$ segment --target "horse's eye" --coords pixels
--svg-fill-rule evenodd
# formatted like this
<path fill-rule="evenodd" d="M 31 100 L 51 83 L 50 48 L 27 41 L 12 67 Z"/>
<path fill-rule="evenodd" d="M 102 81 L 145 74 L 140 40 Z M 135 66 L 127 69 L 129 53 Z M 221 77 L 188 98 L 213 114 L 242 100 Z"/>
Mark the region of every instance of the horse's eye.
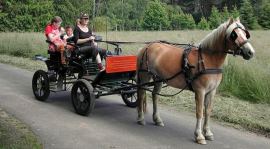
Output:
<path fill-rule="evenodd" d="M 231 40 L 234 41 L 237 39 L 237 35 L 235 31 L 233 31 L 230 36 Z"/>

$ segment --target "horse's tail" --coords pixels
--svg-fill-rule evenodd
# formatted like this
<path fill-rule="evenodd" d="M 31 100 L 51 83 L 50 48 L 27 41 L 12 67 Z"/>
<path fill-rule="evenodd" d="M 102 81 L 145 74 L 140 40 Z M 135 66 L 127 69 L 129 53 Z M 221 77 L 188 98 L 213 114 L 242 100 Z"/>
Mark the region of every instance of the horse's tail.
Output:
<path fill-rule="evenodd" d="M 144 100 L 143 103 L 143 112 L 146 113 L 147 111 L 147 106 L 146 97 L 142 100 Z"/>
<path fill-rule="evenodd" d="M 142 72 L 144 66 L 145 60 L 145 51 L 148 49 L 145 47 L 140 49 L 139 50 L 137 57 L 137 81 L 136 79 L 137 84 L 141 84 L 145 82 L 144 81 L 143 74 L 140 73 L 144 73 L 146 72 Z M 146 93 L 143 93 L 142 88 L 143 87 L 138 86 L 138 91 L 137 95 L 138 95 L 137 101 L 138 103 L 138 107 L 141 106 L 141 102 L 142 103 L 142 107 L 141 107 L 144 113 L 148 111 L 145 110 L 147 110 Z"/>

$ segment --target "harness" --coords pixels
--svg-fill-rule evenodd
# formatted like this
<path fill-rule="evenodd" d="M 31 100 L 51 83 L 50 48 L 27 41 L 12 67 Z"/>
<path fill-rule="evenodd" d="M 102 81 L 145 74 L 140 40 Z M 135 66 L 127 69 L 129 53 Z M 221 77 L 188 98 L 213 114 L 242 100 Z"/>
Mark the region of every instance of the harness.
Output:
<path fill-rule="evenodd" d="M 138 72 L 146 72 L 151 74 L 154 78 L 158 78 L 159 79 L 154 81 L 138 85 L 141 87 L 147 85 L 152 85 L 156 83 L 161 82 L 165 83 L 173 79 L 182 74 L 183 74 L 185 78 L 186 86 L 181 90 L 177 93 L 173 95 L 167 95 L 159 94 L 157 95 L 166 96 L 173 96 L 180 93 L 181 92 L 187 88 L 192 91 L 194 91 L 192 85 L 193 81 L 200 77 L 201 75 L 208 74 L 219 74 L 223 72 L 223 69 L 213 68 L 206 69 L 202 55 L 202 50 L 200 47 L 196 47 L 198 50 L 198 57 L 197 70 L 195 74 L 192 73 L 192 69 L 195 69 L 196 67 L 190 64 L 188 58 L 189 55 L 192 50 L 195 46 L 188 44 L 187 43 L 183 53 L 182 64 L 182 70 L 181 70 L 172 76 L 167 78 L 163 78 L 159 76 L 150 70 L 148 64 L 148 47 L 152 44 L 149 44 L 147 48 L 145 50 L 142 56 L 142 60 L 143 59 L 145 58 L 146 64 L 146 69 L 139 69 Z M 143 63 L 143 61 L 140 62 L 140 67 L 142 67 Z M 144 87 L 145 90 L 152 91 L 148 89 Z M 137 81 L 140 82 L 140 80 Z"/>

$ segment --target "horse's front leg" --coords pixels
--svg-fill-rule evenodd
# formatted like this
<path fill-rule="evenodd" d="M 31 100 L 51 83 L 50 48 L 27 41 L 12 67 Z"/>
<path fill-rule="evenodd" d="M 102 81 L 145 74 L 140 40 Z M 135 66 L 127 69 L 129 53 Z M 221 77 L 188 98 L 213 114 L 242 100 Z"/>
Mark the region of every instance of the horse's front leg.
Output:
<path fill-rule="evenodd" d="M 203 114 L 203 106 L 205 93 L 202 91 L 197 91 L 195 92 L 196 108 L 196 115 L 197 121 L 195 131 L 194 133 L 196 142 L 200 144 L 206 144 L 205 138 L 202 133 L 202 127 L 201 129 L 202 124 Z"/>
<path fill-rule="evenodd" d="M 158 98 L 157 93 L 159 93 L 161 89 L 162 85 L 162 83 L 156 83 L 154 87 L 154 89 L 152 93 L 153 105 L 153 121 L 154 121 L 156 125 L 160 126 L 164 126 L 164 124 L 159 114 L 158 108 L 157 106 L 157 102 Z"/>
<path fill-rule="evenodd" d="M 210 117 L 212 109 L 212 100 L 216 92 L 216 89 L 208 93 L 205 97 L 204 106 L 205 104 L 205 118 L 203 127 L 203 131 L 204 135 L 207 140 L 212 140 L 210 141 L 214 140 L 214 138 L 213 134 L 210 129 L 209 122 Z"/>

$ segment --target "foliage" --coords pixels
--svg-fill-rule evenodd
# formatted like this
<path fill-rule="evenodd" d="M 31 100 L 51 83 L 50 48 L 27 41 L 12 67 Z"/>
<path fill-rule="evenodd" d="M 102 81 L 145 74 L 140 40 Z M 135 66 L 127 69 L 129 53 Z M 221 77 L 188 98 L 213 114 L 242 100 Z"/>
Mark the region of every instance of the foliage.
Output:
<path fill-rule="evenodd" d="M 143 24 L 142 25 L 144 29 L 151 30 L 162 30 L 163 28 L 166 29 L 168 27 L 169 23 L 168 15 L 166 11 L 164 6 L 158 0 L 154 0 L 154 1 L 149 2 L 147 8 L 146 8 L 143 20 Z"/>
<path fill-rule="evenodd" d="M 192 15 L 188 14 L 181 13 L 179 14 L 172 15 L 171 22 L 171 26 L 173 30 L 179 30 L 190 29 L 194 29 L 196 26 L 195 22 Z"/>
<path fill-rule="evenodd" d="M 243 25 L 250 29 L 256 29 L 260 28 L 256 17 L 254 14 L 254 12 L 251 4 L 249 0 L 242 0 L 240 11 L 240 15 L 241 21 Z"/>
<path fill-rule="evenodd" d="M 210 27 L 205 17 L 202 17 L 200 21 L 197 26 L 198 29 L 205 30 L 209 30 L 210 28 Z"/>
<path fill-rule="evenodd" d="M 63 25 L 75 25 L 76 19 L 78 19 L 79 16 L 81 12 L 89 14 L 90 18 L 92 15 L 92 2 L 88 0 L 79 0 L 81 1 L 73 0 L 54 0 L 54 8 L 56 12 L 56 16 L 57 15 L 61 17 L 63 21 Z"/>
<path fill-rule="evenodd" d="M 51 0 L 45 0 L 41 1 L 35 0 L 27 0 L 23 1 L 15 0 L 7 0 L 3 2 L 2 1 L 3 8 L 1 12 L 0 13 L 0 31 L 42 31 L 45 26 L 52 17 L 53 16 L 55 12 L 53 8 L 53 1 Z"/>
<path fill-rule="evenodd" d="M 225 22 L 226 21 L 231 17 L 232 17 L 228 10 L 228 8 L 226 5 L 223 9 L 222 13 L 221 14 L 222 18 L 221 22 Z"/>
<path fill-rule="evenodd" d="M 234 18 L 240 17 L 240 14 L 236 6 L 233 6 L 233 10 L 231 12 L 231 16 Z"/>
<path fill-rule="evenodd" d="M 260 12 L 259 19 L 259 23 L 262 27 L 266 29 L 270 29 L 270 18 L 269 20 L 270 16 L 270 3 L 265 3 L 265 5 L 263 5 L 261 10 Z"/>
<path fill-rule="evenodd" d="M 95 17 L 93 23 L 94 21 L 94 26 L 93 24 L 94 29 L 92 29 L 96 32 L 103 32 L 107 30 L 107 28 L 110 28 L 110 23 L 106 20 L 109 20 L 105 17 Z"/>
<path fill-rule="evenodd" d="M 209 24 L 211 29 L 217 28 L 221 23 L 222 22 L 221 17 L 221 15 L 218 10 L 215 6 L 213 6 L 211 12 L 211 14 L 208 20 L 209 20 Z"/>
<path fill-rule="evenodd" d="M 110 25 L 108 29 L 117 31 L 128 30 L 171 30 L 192 29 L 198 27 L 194 24 L 199 24 L 203 17 L 205 17 L 211 29 L 216 28 L 221 23 L 227 20 L 228 17 L 240 17 L 244 24 L 250 29 L 269 29 L 269 4 L 270 0 L 243 0 L 239 1 L 235 0 L 227 1 L 228 0 L 212 1 L 200 1 L 196 0 L 184 1 L 176 0 L 174 1 L 168 0 L 87 0 L 25 0 L 21 1 L 17 0 L 6 0 L 4 1 L 0 1 L 0 31 L 43 31 L 47 23 L 50 22 L 51 18 L 56 15 L 60 16 L 63 20 L 63 26 L 68 25 L 74 25 L 76 20 L 81 12 L 88 13 L 92 19 L 97 20 L 94 18 L 98 17 L 99 23 L 104 24 L 100 22 L 100 18 L 107 18 Z M 92 23 L 91 27 L 95 25 Z"/>

